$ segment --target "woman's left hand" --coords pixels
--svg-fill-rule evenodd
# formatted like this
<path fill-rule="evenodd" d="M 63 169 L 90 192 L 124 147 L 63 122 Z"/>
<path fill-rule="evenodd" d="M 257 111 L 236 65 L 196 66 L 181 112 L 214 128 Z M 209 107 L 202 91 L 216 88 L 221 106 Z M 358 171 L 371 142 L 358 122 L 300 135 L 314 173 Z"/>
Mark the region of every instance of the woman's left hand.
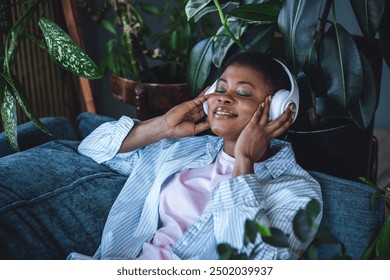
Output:
<path fill-rule="evenodd" d="M 237 140 L 234 150 L 234 156 L 236 160 L 236 165 L 241 163 L 243 170 L 238 173 L 253 173 L 253 164 L 261 160 L 264 156 L 267 150 L 268 145 L 270 141 L 285 132 L 291 124 L 294 118 L 294 114 L 295 104 L 291 104 L 285 111 L 284 113 L 275 120 L 269 123 L 269 116 L 271 100 L 271 96 L 268 96 L 263 103 L 260 104 L 247 125 L 243 130 Z"/>

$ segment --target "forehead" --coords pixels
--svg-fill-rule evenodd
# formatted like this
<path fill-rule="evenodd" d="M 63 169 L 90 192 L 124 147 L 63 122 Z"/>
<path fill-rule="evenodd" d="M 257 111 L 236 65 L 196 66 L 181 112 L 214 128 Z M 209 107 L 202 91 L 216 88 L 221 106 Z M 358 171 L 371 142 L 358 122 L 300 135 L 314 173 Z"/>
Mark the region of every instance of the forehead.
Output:
<path fill-rule="evenodd" d="M 249 66 L 245 66 L 234 64 L 229 66 L 228 66 L 223 73 L 222 72 L 221 78 L 225 78 L 240 80 L 249 82 L 254 83 L 262 83 L 263 85 L 263 75 L 257 70 Z"/>

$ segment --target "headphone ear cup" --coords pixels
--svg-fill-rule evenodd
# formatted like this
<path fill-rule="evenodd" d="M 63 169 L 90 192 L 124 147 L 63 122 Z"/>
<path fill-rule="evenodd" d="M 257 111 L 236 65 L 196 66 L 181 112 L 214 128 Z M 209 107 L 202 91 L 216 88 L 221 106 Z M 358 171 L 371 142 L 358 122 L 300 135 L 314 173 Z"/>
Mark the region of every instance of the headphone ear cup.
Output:
<path fill-rule="evenodd" d="M 216 87 L 218 80 L 216 80 L 209 88 L 205 93 L 205 95 L 207 95 L 215 92 L 216 88 Z M 204 102 L 203 103 L 203 109 L 205 114 L 208 115 L 208 108 L 207 101 L 206 101 Z"/>
<path fill-rule="evenodd" d="M 270 106 L 269 121 L 273 121 L 279 117 L 284 111 L 285 110 L 284 105 L 290 93 L 290 91 L 282 89 L 282 90 L 277 91 L 272 97 L 272 100 Z"/>
<path fill-rule="evenodd" d="M 204 102 L 203 103 L 203 108 L 205 115 L 208 115 L 208 108 L 207 101 L 206 101 Z"/>

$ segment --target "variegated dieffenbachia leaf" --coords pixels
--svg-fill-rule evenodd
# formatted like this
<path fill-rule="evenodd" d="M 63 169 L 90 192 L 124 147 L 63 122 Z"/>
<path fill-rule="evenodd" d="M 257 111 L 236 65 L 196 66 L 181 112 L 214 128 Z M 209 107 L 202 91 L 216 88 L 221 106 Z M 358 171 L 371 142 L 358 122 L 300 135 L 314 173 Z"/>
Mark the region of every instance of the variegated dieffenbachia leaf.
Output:
<path fill-rule="evenodd" d="M 17 123 L 16 104 L 16 100 L 9 91 L 5 87 L 3 98 L 0 103 L 1 105 L 0 109 L 5 133 L 7 139 L 10 145 L 12 150 L 17 151 L 19 150 L 18 146 L 17 137 Z"/>
<path fill-rule="evenodd" d="M 69 36 L 69 35 L 53 22 L 45 18 L 41 18 L 39 21 L 39 26 L 44 36 L 47 48 L 46 48 L 52 60 L 70 72 L 82 77 L 89 79 L 98 79 L 102 78 L 102 75 L 98 69 L 97 65 L 92 60 Z"/>

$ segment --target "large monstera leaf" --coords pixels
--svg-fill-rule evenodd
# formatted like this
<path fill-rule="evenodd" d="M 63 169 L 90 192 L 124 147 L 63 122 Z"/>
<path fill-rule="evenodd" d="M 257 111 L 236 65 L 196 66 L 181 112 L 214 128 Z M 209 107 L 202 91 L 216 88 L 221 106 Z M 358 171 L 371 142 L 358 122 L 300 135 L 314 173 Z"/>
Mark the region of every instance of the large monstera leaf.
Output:
<path fill-rule="evenodd" d="M 330 27 L 325 36 L 320 55 L 321 55 L 321 68 L 325 77 L 327 88 L 327 94 L 334 102 L 340 111 L 347 113 L 351 105 L 360 99 L 363 83 L 363 73 L 359 50 L 350 34 L 339 24 L 335 24 Z"/>
<path fill-rule="evenodd" d="M 286 56 L 288 61 L 295 73 L 299 72 L 302 69 L 308 58 L 309 53 L 313 43 L 319 16 L 321 9 L 321 0 L 299 0 L 295 1 L 284 1 L 284 3 L 279 14 L 278 26 L 283 36 L 286 49 Z"/>

